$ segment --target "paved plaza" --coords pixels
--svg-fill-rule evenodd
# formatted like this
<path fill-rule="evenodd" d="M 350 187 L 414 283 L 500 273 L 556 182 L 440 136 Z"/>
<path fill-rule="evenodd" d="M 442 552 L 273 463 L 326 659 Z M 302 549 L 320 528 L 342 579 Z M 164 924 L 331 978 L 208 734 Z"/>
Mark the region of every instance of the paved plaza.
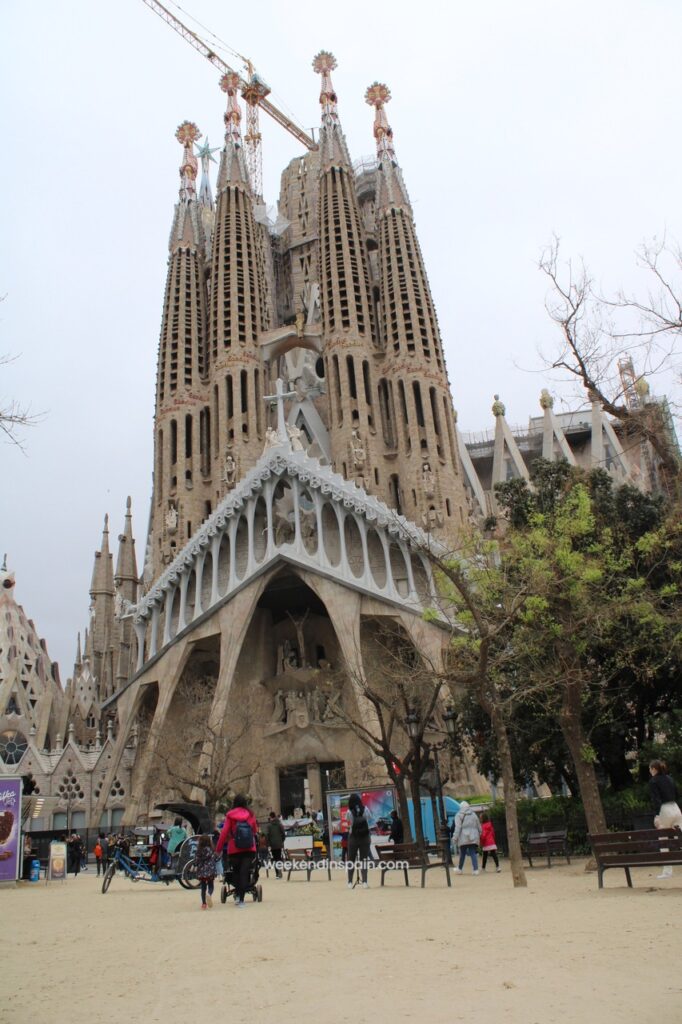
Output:
<path fill-rule="evenodd" d="M 116 877 L 105 896 L 92 870 L 64 884 L 27 884 L 0 892 L 4 925 L 2 932 L 3 994 L 1 1024 L 31 1024 L 46 1018 L 76 1024 L 103 1020 L 144 1022 L 238 1020 L 287 1023 L 306 1020 L 332 1024 L 426 1020 L 433 1024 L 578 1024 L 632 1020 L 645 1024 L 682 1016 L 680 913 L 682 909 L 682 873 L 663 884 L 647 869 L 633 871 L 635 890 L 627 890 L 621 872 L 607 872 L 605 890 L 598 893 L 596 877 L 578 863 L 528 872 L 528 890 L 513 890 L 505 862 L 502 874 L 455 877 L 449 891 L 440 872 L 431 872 L 425 890 L 404 887 L 396 874 L 382 891 L 377 875 L 370 876 L 370 890 L 347 890 L 342 872 L 335 872 L 331 884 L 321 872 L 308 884 L 302 876 L 289 882 L 263 877 L 264 899 L 240 912 L 216 898 L 213 909 L 202 913 L 198 893 Z"/>

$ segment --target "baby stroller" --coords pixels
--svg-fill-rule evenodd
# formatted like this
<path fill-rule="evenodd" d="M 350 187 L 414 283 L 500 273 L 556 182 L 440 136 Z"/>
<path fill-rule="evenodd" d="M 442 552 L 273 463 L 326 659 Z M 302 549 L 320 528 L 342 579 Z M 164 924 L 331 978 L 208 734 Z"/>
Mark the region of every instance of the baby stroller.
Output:
<path fill-rule="evenodd" d="M 250 866 L 249 879 L 249 884 L 244 895 L 251 895 L 254 902 L 262 902 L 263 894 L 262 887 L 258 882 L 260 866 L 258 853 L 254 852 Z M 236 890 L 234 886 L 232 871 L 229 859 L 226 855 L 223 859 L 223 882 L 221 887 L 220 898 L 222 904 L 226 903 L 228 898 L 236 895 Z"/>

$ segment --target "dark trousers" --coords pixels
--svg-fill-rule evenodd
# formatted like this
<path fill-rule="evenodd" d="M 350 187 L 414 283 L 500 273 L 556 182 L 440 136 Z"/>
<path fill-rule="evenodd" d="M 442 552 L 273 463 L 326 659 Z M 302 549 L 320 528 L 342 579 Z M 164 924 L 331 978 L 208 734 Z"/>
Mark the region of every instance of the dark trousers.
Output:
<path fill-rule="evenodd" d="M 200 879 L 202 905 L 206 903 L 206 898 L 207 894 L 212 896 L 214 889 L 214 879 Z"/>
<path fill-rule="evenodd" d="M 103 873 L 103 867 L 102 858 L 96 858 L 96 863 L 97 877 L 101 876 L 100 875 L 100 874 L 101 869 Z"/>
<path fill-rule="evenodd" d="M 281 867 L 282 857 L 282 848 L 270 848 L 270 853 L 275 869 L 275 875 L 278 879 L 282 877 L 282 871 Z"/>
<path fill-rule="evenodd" d="M 358 869 L 363 883 L 367 883 L 368 873 L 367 863 L 371 858 L 371 844 L 369 836 L 360 838 L 355 837 L 351 834 L 348 840 L 347 862 L 348 880 L 349 884 L 353 882 L 354 867 L 356 860 L 360 860 L 361 864 L 360 868 Z"/>
<path fill-rule="evenodd" d="M 243 901 L 245 893 L 249 887 L 250 871 L 254 856 L 253 851 L 246 851 L 242 853 L 230 855 L 230 863 L 233 880 L 233 885 L 236 891 L 237 900 Z"/>
<path fill-rule="evenodd" d="M 494 862 L 496 867 L 499 867 L 499 860 L 498 855 L 496 850 L 486 851 L 484 850 L 482 854 L 482 867 L 484 871 L 487 863 L 488 856 L 490 855 Z"/>

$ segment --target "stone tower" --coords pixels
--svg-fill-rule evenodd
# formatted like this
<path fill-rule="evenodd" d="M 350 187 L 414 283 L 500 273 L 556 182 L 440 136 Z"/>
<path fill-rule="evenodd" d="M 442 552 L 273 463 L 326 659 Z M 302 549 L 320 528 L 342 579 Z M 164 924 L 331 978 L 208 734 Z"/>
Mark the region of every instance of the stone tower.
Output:
<path fill-rule="evenodd" d="M 391 467 L 388 502 L 430 532 L 442 533 L 452 541 L 467 515 L 464 488 L 457 452 L 454 414 L 437 319 L 413 219 L 412 208 L 395 155 L 392 131 L 385 114 L 385 104 L 391 99 L 387 86 L 376 82 L 366 90 L 366 102 L 375 108 L 374 134 L 378 151 L 374 205 L 378 250 L 377 271 L 381 312 L 379 326 L 383 352 L 378 390 L 378 404 L 385 458 Z"/>
<path fill-rule="evenodd" d="M 319 272 L 321 299 L 323 344 L 326 371 L 332 460 L 336 470 L 370 492 L 383 493 L 381 446 L 374 408 L 374 359 L 379 353 L 375 335 L 365 240 L 358 206 L 353 169 L 337 111 L 337 99 L 331 80 L 331 72 L 337 65 L 331 53 L 322 50 L 312 64 L 322 79 L 320 97 L 322 120 L 320 132 L 319 207 Z"/>
<path fill-rule="evenodd" d="M 218 174 L 215 224 L 213 236 L 210 290 L 209 357 L 214 416 L 214 428 L 223 462 L 231 457 L 240 476 L 250 468 L 262 452 L 264 433 L 263 376 L 258 344 L 260 335 L 269 325 L 266 254 L 262 231 L 254 216 L 254 203 L 240 133 L 241 115 L 237 98 L 239 82 L 237 74 L 225 74 L 220 81 L 228 99 L 225 120 L 225 141 Z"/>
<path fill-rule="evenodd" d="M 175 135 L 183 148 L 183 160 L 180 169 L 181 183 L 169 241 L 169 258 L 159 346 L 156 403 L 154 491 L 151 522 L 153 575 L 157 575 L 161 568 L 186 541 L 205 517 L 211 498 L 210 414 L 206 399 L 206 332 L 205 235 L 202 214 L 206 204 L 197 200 L 196 183 L 198 163 L 192 147 L 201 134 L 194 123 L 182 122 Z"/>

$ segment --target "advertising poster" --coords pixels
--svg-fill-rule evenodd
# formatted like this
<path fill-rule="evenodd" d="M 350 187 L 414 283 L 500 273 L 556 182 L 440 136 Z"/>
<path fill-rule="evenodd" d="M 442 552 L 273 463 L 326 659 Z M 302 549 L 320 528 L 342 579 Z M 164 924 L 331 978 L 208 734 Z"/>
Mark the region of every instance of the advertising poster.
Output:
<path fill-rule="evenodd" d="M 373 846 L 378 842 L 385 842 L 390 830 L 390 812 L 396 808 L 395 790 L 390 786 L 380 788 L 370 788 L 358 791 L 367 810 L 370 822 L 371 841 Z M 332 859 L 341 860 L 345 857 L 344 837 L 348 830 L 346 815 L 348 808 L 348 800 L 352 790 L 331 792 L 327 793 L 327 809 Z"/>
<path fill-rule="evenodd" d="M 22 782 L 21 778 L 0 778 L 0 882 L 16 881 L 20 870 L 20 860 L 21 806 Z"/>
<path fill-rule="evenodd" d="M 53 841 L 50 845 L 48 879 L 54 881 L 58 880 L 62 881 L 66 881 L 67 875 L 67 844 L 64 842 Z"/>

